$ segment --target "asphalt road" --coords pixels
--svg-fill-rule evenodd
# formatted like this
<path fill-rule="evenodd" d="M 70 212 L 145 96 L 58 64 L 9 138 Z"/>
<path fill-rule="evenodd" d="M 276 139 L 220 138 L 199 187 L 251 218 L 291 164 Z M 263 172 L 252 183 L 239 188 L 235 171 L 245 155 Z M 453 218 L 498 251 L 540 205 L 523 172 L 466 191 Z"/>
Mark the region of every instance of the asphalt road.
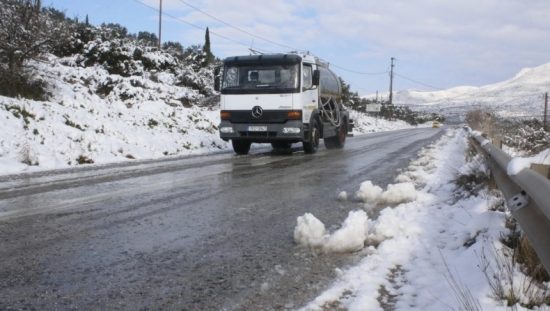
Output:
<path fill-rule="evenodd" d="M 369 179 L 380 185 L 391 183 L 399 168 L 404 168 L 423 146 L 435 140 L 443 132 L 439 129 L 425 128 L 365 135 L 348 139 L 344 150 L 321 150 L 315 155 L 305 155 L 300 150 L 290 155 L 276 155 L 265 149 L 255 149 L 250 156 L 236 156 L 231 153 L 66 170 L 0 178 L 0 309 L 68 310 L 73 309 L 186 310 L 270 310 L 298 308 L 313 298 L 336 277 L 335 268 L 342 268 L 358 260 L 359 254 L 315 254 L 296 245 L 292 237 L 297 217 L 307 212 L 313 213 L 329 227 L 339 225 L 350 210 L 358 208 L 360 203 L 353 201 L 340 202 L 335 198 L 342 189 L 354 194 L 362 181 Z"/>

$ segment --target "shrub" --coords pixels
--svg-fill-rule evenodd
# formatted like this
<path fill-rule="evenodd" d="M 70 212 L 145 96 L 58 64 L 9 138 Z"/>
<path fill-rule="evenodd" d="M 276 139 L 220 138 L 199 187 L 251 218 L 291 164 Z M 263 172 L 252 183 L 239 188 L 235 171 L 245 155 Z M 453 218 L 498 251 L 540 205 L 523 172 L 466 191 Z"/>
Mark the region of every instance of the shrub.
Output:
<path fill-rule="evenodd" d="M 78 164 L 82 165 L 83 164 L 92 164 L 95 162 L 92 159 L 84 155 L 80 155 L 76 160 Z"/>

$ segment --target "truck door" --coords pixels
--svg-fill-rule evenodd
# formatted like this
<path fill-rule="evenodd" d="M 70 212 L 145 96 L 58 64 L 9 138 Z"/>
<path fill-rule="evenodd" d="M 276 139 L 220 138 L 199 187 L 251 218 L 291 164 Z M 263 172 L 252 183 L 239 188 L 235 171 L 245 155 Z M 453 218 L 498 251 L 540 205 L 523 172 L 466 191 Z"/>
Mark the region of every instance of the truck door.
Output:
<path fill-rule="evenodd" d="M 303 107 L 303 122 L 308 124 L 312 113 L 318 106 L 318 97 L 319 91 L 317 86 L 313 86 L 313 82 L 312 78 L 313 74 L 313 68 L 311 64 L 304 63 L 302 70 L 302 98 L 301 102 Z"/>

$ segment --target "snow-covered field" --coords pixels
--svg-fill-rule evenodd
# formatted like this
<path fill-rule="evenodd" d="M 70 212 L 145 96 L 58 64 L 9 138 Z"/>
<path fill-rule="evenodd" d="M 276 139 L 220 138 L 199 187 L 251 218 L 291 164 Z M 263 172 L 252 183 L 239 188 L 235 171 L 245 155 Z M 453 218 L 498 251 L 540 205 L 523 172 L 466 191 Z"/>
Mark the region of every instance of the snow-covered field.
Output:
<path fill-rule="evenodd" d="M 334 284 L 306 306 L 303 310 L 323 310 L 334 309 L 357 310 L 381 310 L 385 309 L 416 310 L 506 310 L 506 304 L 494 297 L 487 277 L 501 277 L 497 263 L 501 261 L 507 249 L 498 239 L 509 231 L 505 226 L 506 214 L 503 210 L 503 201 L 493 193 L 484 188 L 477 195 L 460 190 L 454 182 L 459 175 L 468 175 L 476 172 L 487 173 L 487 169 L 478 156 L 466 162 L 467 132 L 460 130 L 450 130 L 436 143 L 423 149 L 409 167 L 396 178 L 396 184 L 390 185 L 385 190 L 369 181 L 363 182 L 354 197 L 362 202 L 362 209 L 350 212 L 340 229 L 331 233 L 326 231 L 323 223 L 310 213 L 298 218 L 294 236 L 297 243 L 321 253 L 359 251 L 364 258 L 357 265 L 338 272 L 340 276 Z M 529 282 L 516 266 L 512 272 L 515 284 L 508 284 L 503 280 L 503 286 L 513 286 L 523 302 L 529 299 L 523 292 Z M 369 219 L 366 213 L 383 207 L 377 219 Z M 337 197 L 341 200 L 347 199 L 348 193 L 340 193 Z"/>
<path fill-rule="evenodd" d="M 77 64 L 77 56 L 62 59 L 50 56 L 46 63 L 33 63 L 39 78 L 48 84 L 52 99 L 45 101 L 36 101 L 17 98 L 0 97 L 0 152 L 0 175 L 29 171 L 60 168 L 78 165 L 86 165 L 194 154 L 201 154 L 230 149 L 230 144 L 221 140 L 218 133 L 219 112 L 216 104 L 195 105 L 206 100 L 196 89 L 178 85 L 176 74 L 167 72 L 153 73 L 146 71 L 141 75 L 126 77 L 110 74 L 101 66 L 82 67 Z M 407 123 L 400 121 L 393 122 L 375 119 L 360 113 L 351 112 L 356 124 L 355 134 L 409 128 Z M 158 61 L 159 55 L 150 54 L 150 58 Z"/>

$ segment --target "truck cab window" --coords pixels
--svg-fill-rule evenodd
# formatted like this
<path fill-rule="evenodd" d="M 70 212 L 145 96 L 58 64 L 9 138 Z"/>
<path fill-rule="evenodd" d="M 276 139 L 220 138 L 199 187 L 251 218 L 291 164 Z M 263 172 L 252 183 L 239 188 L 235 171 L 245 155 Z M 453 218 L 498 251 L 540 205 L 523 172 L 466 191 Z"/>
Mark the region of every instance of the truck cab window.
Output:
<path fill-rule="evenodd" d="M 310 89 L 313 87 L 312 82 L 312 66 L 308 65 L 304 65 L 303 68 L 303 88 L 306 89 Z"/>
<path fill-rule="evenodd" d="M 224 78 L 223 81 L 223 88 L 232 87 L 237 87 L 239 84 L 239 71 L 237 67 L 228 67 L 225 72 Z"/>
<path fill-rule="evenodd" d="M 299 75 L 299 64 L 278 64 L 256 64 L 233 65 L 225 67 L 222 88 L 222 92 L 229 92 L 234 94 L 241 93 L 287 93 L 298 92 L 300 78 Z"/>

